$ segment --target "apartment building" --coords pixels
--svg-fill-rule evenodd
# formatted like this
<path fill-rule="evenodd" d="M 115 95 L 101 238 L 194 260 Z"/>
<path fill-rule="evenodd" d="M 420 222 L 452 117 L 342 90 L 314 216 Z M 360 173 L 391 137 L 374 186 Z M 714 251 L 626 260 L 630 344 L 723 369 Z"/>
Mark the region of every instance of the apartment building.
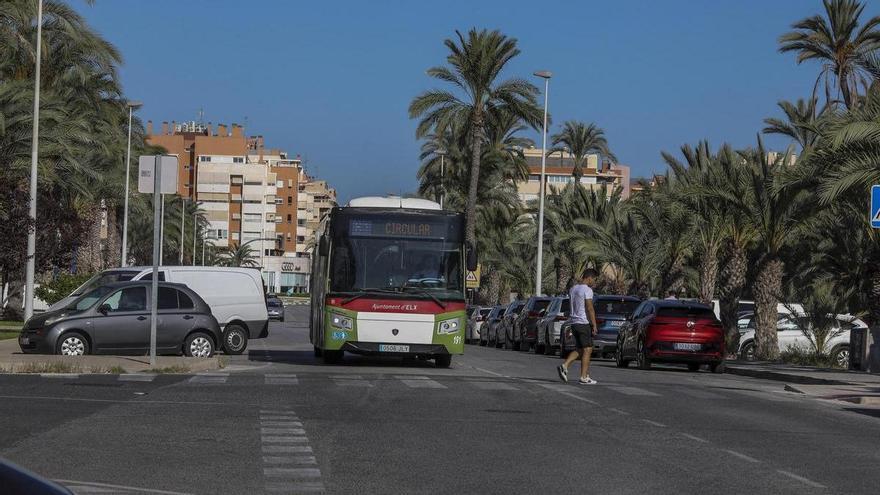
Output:
<path fill-rule="evenodd" d="M 597 155 L 588 155 L 582 170 L 580 185 L 594 190 L 605 189 L 610 193 L 614 188 L 621 187 L 623 198 L 630 197 L 630 168 L 625 165 L 615 164 Z M 574 162 L 572 156 L 565 152 L 557 152 L 548 156 L 546 160 L 545 176 L 547 191 L 554 187 L 561 189 L 569 183 L 573 183 L 575 179 L 572 174 Z M 523 203 L 538 199 L 540 190 L 541 158 L 544 150 L 536 148 L 530 148 L 523 151 L 529 170 L 529 177 L 527 181 L 519 182 L 517 186 L 520 199 Z"/>
<path fill-rule="evenodd" d="M 308 290 L 310 263 L 310 239 L 322 215 L 335 205 L 335 192 L 323 181 L 312 182 L 303 172 L 300 157 L 290 158 L 286 151 L 265 148 L 262 136 L 245 137 L 243 128 L 236 124 L 214 126 L 197 122 L 171 123 L 163 122 L 160 133 L 155 133 L 152 122 L 147 123 L 147 143 L 165 148 L 169 154 L 177 155 L 180 165 L 178 195 L 199 202 L 209 224 L 206 237 L 216 247 L 223 248 L 249 244 L 259 255 L 259 262 L 269 292 L 303 292 Z M 316 218 L 301 216 L 300 207 Z"/>

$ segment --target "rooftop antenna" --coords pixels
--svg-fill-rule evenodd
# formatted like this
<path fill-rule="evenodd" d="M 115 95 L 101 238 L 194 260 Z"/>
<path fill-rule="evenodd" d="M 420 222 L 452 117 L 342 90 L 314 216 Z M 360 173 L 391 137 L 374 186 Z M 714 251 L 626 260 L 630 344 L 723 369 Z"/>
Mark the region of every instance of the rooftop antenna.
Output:
<path fill-rule="evenodd" d="M 203 107 L 200 107 L 199 111 L 198 112 L 198 123 L 201 124 L 203 123 L 204 111 Z"/>

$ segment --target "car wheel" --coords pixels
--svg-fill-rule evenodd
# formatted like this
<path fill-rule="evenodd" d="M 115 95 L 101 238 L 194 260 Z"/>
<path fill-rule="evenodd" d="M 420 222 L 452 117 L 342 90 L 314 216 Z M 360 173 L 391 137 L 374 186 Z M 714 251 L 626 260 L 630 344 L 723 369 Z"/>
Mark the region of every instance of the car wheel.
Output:
<path fill-rule="evenodd" d="M 615 352 L 615 363 L 618 368 L 627 368 L 629 364 L 629 360 L 623 359 L 622 349 L 622 345 L 618 342 Z"/>
<path fill-rule="evenodd" d="M 722 362 L 718 363 L 713 363 L 709 365 L 709 368 L 710 372 L 720 374 L 720 373 L 724 373 L 725 369 L 725 364 Z"/>
<path fill-rule="evenodd" d="M 437 355 L 434 357 L 435 363 L 436 368 L 449 368 L 451 364 L 452 360 L 452 355 L 446 354 Z"/>
<path fill-rule="evenodd" d="M 244 328 L 236 324 L 227 325 L 224 334 L 223 349 L 227 354 L 240 355 L 246 350 L 248 343 L 248 333 Z"/>
<path fill-rule="evenodd" d="M 77 332 L 69 332 L 62 335 L 59 339 L 56 345 L 56 354 L 69 356 L 86 355 L 90 352 L 89 343 L 87 339 L 81 334 Z"/>
<path fill-rule="evenodd" d="M 322 349 L 316 346 L 314 346 L 314 357 L 321 357 L 322 355 Z"/>
<path fill-rule="evenodd" d="M 207 334 L 200 332 L 196 332 L 191 334 L 186 338 L 184 346 L 184 354 L 189 357 L 206 358 L 213 356 L 214 352 L 214 343 Z"/>
<path fill-rule="evenodd" d="M 323 350 L 322 354 L 323 360 L 325 364 L 337 364 L 341 362 L 343 358 L 344 351 L 338 350 Z"/>
<path fill-rule="evenodd" d="M 544 355 L 546 352 L 546 347 L 544 343 L 539 344 L 535 343 L 537 344 L 534 347 L 534 353 L 537 354 Z"/>
<path fill-rule="evenodd" d="M 849 347 L 846 345 L 841 345 L 836 348 L 832 353 L 833 365 L 839 368 L 847 369 L 849 366 Z"/>
<path fill-rule="evenodd" d="M 637 355 L 637 360 L 638 368 L 644 370 L 649 370 L 651 367 L 651 363 L 649 358 L 647 355 L 647 350 L 644 345 L 644 341 L 640 340 L 638 344 Z"/>
<path fill-rule="evenodd" d="M 755 346 L 754 341 L 748 341 L 741 346 L 740 353 L 740 358 L 744 360 L 750 361 L 754 360 L 755 356 Z"/>
<path fill-rule="evenodd" d="M 283 323 L 285 320 L 285 319 L 286 318 L 282 317 L 278 320 Z"/>
<path fill-rule="evenodd" d="M 690 372 L 698 372 L 701 366 L 699 363 L 689 363 L 688 362 L 687 367 Z"/>

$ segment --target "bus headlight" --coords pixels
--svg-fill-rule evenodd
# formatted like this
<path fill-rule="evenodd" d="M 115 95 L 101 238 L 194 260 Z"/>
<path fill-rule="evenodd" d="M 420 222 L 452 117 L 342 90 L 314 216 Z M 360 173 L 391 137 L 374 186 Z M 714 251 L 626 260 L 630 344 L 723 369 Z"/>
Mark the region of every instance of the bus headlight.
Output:
<path fill-rule="evenodd" d="M 341 315 L 337 314 L 331 314 L 331 326 L 338 328 L 350 330 L 353 324 L 352 319 L 346 316 Z"/>
<path fill-rule="evenodd" d="M 459 328 L 459 319 L 450 319 L 440 322 L 438 330 L 438 334 L 449 334 L 456 333 Z"/>

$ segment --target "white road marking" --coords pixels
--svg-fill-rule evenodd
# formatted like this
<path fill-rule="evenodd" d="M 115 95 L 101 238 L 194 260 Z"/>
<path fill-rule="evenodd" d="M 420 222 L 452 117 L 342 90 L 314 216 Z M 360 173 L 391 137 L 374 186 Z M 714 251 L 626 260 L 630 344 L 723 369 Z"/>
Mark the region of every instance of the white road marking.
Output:
<path fill-rule="evenodd" d="M 94 489 L 103 489 L 103 493 L 119 493 L 115 490 L 122 489 L 128 491 L 143 493 L 162 495 L 191 495 L 190 493 L 171 491 L 143 488 L 121 485 L 93 482 L 79 481 L 59 479 L 55 479 L 56 482 L 76 488 L 78 493 L 82 492 L 83 487 Z"/>
<path fill-rule="evenodd" d="M 760 461 L 754 458 L 749 456 L 732 450 L 726 449 L 721 449 L 725 452 L 736 457 L 748 462 L 755 463 L 759 463 Z"/>
<path fill-rule="evenodd" d="M 139 382 L 152 382 L 156 378 L 157 374 L 120 374 L 117 379 L 118 381 Z"/>
<path fill-rule="evenodd" d="M 505 377 L 505 375 L 481 368 L 475 367 L 476 370 L 492 375 L 500 377 Z"/>
<path fill-rule="evenodd" d="M 302 423 L 298 421 L 281 421 L 265 420 L 261 420 L 260 425 L 266 427 L 303 427 Z"/>
<path fill-rule="evenodd" d="M 368 381 L 364 380 L 362 376 L 358 375 L 335 375 L 330 377 L 334 381 L 336 385 L 341 386 L 369 387 L 373 387 L 373 384 Z"/>
<path fill-rule="evenodd" d="M 297 446 L 275 445 L 264 445 L 261 452 L 266 453 L 310 453 L 314 452 L 310 446 Z"/>
<path fill-rule="evenodd" d="M 304 435 L 306 431 L 302 428 L 294 428 L 272 427 L 261 427 L 261 435 L 265 435 L 269 434 L 276 435 Z"/>
<path fill-rule="evenodd" d="M 561 392 L 566 392 L 570 390 L 570 386 L 565 384 L 557 383 L 549 384 L 543 383 L 538 385 L 540 386 L 554 391 Z"/>
<path fill-rule="evenodd" d="M 692 388 L 679 387 L 674 390 L 688 396 L 695 398 L 702 399 L 725 399 L 726 397 L 720 394 L 714 393 Z"/>
<path fill-rule="evenodd" d="M 641 419 L 641 421 L 650 425 L 664 428 L 668 426 L 665 424 L 646 419 Z"/>
<path fill-rule="evenodd" d="M 289 410 L 260 410 L 260 414 L 262 415 L 266 414 L 267 415 L 291 415 L 295 414 L 293 411 Z"/>
<path fill-rule="evenodd" d="M 320 469 L 316 468 L 264 468 L 264 476 L 275 477 L 307 478 L 318 478 L 321 476 Z"/>
<path fill-rule="evenodd" d="M 297 421 L 299 420 L 298 416 L 294 415 L 261 415 L 260 418 L 262 420 L 276 420 L 280 421 L 287 420 Z"/>
<path fill-rule="evenodd" d="M 561 391 L 557 391 L 561 394 L 580 401 L 592 404 L 593 405 L 599 405 L 599 403 L 590 399 L 568 392 Z"/>
<path fill-rule="evenodd" d="M 635 396 L 658 396 L 661 395 L 647 390 L 635 387 L 619 386 L 610 386 L 606 388 L 626 395 Z"/>
<path fill-rule="evenodd" d="M 207 385 L 224 384 L 228 379 L 229 375 L 225 373 L 206 373 L 202 374 L 198 374 L 190 378 L 186 383 L 193 385 Z"/>
<path fill-rule="evenodd" d="M 262 436 L 260 440 L 264 443 L 308 443 L 308 438 L 304 436 Z"/>
<path fill-rule="evenodd" d="M 79 374 L 71 373 L 43 373 L 39 375 L 43 378 L 71 379 L 77 379 L 81 376 Z"/>
<path fill-rule="evenodd" d="M 447 388 L 446 386 L 433 380 L 426 376 L 394 376 L 410 388 L 424 388 L 443 389 Z"/>
<path fill-rule="evenodd" d="M 631 414 L 627 412 L 619 409 L 613 408 L 609 408 L 609 411 L 615 412 L 615 413 L 623 415 L 628 415 Z"/>
<path fill-rule="evenodd" d="M 265 385 L 298 385 L 299 381 L 296 374 L 265 374 Z"/>
<path fill-rule="evenodd" d="M 309 493 L 320 493 L 324 492 L 324 485 L 319 481 L 298 481 L 294 482 L 267 482 L 265 485 L 266 490 L 270 492 L 280 492 L 288 494 Z"/>
<path fill-rule="evenodd" d="M 708 440 L 686 433 L 679 433 L 683 436 L 689 439 L 702 443 L 708 443 Z"/>
<path fill-rule="evenodd" d="M 263 456 L 263 462 L 266 464 L 295 464 L 310 465 L 317 464 L 315 456 Z"/>
<path fill-rule="evenodd" d="M 815 488 L 826 488 L 826 486 L 803 477 L 785 470 L 777 470 L 777 472 L 781 474 L 801 482 Z"/>
<path fill-rule="evenodd" d="M 501 382 L 471 382 L 474 386 L 482 390 L 496 390 L 513 391 L 520 390 L 514 386 L 507 383 Z"/>

